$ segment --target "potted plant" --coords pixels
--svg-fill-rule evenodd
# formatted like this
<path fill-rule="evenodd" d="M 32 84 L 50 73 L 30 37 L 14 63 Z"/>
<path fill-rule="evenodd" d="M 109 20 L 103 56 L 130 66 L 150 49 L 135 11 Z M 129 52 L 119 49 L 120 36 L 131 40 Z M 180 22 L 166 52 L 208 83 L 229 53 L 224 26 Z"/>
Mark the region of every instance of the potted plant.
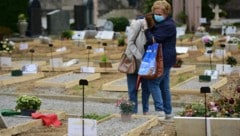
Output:
<path fill-rule="evenodd" d="M 62 32 L 61 37 L 61 38 L 66 39 L 71 39 L 74 33 L 72 30 L 66 30 Z"/>
<path fill-rule="evenodd" d="M 40 109 L 41 103 L 42 103 L 40 98 L 36 97 L 37 96 L 22 95 L 18 97 L 16 101 L 16 105 L 17 104 L 15 108 L 16 110 L 20 110 L 22 115 L 29 116 L 31 116 L 31 113 L 33 113 Z"/>
<path fill-rule="evenodd" d="M 233 56 L 228 56 L 226 62 L 227 60 L 227 64 L 231 65 L 231 67 L 235 66 L 237 63 L 237 62 L 236 58 L 232 57 Z"/>
<path fill-rule="evenodd" d="M 120 108 L 121 117 L 122 121 L 129 121 L 131 120 L 131 116 L 133 112 L 133 109 L 135 105 L 135 103 L 131 101 L 124 99 L 126 98 L 121 98 L 123 99 L 118 100 L 116 104 L 116 106 Z"/>
<path fill-rule="evenodd" d="M 27 35 L 25 35 L 27 30 L 28 24 L 26 20 L 28 19 L 26 18 L 25 14 L 22 13 L 18 15 L 18 27 L 20 35 L 20 37 L 24 37 Z"/>
<path fill-rule="evenodd" d="M 112 66 L 111 62 L 108 62 L 108 59 L 106 54 L 104 54 L 101 58 L 101 62 L 99 62 L 99 66 L 102 67 L 107 68 L 107 67 L 111 68 Z"/>

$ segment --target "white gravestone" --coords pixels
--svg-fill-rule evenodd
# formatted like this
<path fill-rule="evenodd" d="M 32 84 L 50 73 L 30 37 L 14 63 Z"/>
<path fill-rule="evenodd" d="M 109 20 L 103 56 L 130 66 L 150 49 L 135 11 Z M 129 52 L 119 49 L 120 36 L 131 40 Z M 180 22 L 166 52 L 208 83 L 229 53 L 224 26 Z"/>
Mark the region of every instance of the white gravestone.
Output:
<path fill-rule="evenodd" d="M 217 5 L 215 5 L 214 9 L 211 11 L 213 11 L 215 15 L 214 14 L 214 18 L 215 19 L 211 20 L 211 26 L 209 27 L 214 28 L 221 28 L 222 24 L 220 20 L 219 13 L 223 12 L 222 11 L 219 7 L 218 3 Z"/>
<path fill-rule="evenodd" d="M 38 72 L 38 65 L 36 64 L 25 64 L 22 68 L 22 73 L 25 74 L 34 74 Z"/>
<path fill-rule="evenodd" d="M 13 66 L 12 65 L 12 58 L 10 57 L 0 57 L 0 66 L 9 67 Z"/>
<path fill-rule="evenodd" d="M 218 71 L 216 70 L 205 70 L 204 72 L 204 76 L 205 75 L 211 76 L 211 80 L 214 80 L 218 79 Z"/>
<path fill-rule="evenodd" d="M 72 66 L 73 65 L 79 63 L 79 59 L 74 59 L 70 60 L 67 62 L 65 62 L 61 65 L 64 67 Z"/>
<path fill-rule="evenodd" d="M 93 67 L 81 66 L 80 71 L 80 72 L 85 73 L 95 73 L 95 68 Z"/>
<path fill-rule="evenodd" d="M 74 33 L 72 37 L 73 40 L 84 40 L 86 33 L 85 31 L 74 31 Z"/>
<path fill-rule="evenodd" d="M 189 47 L 176 47 L 176 52 L 180 54 L 184 54 L 188 52 Z"/>
<path fill-rule="evenodd" d="M 55 51 L 58 52 L 63 52 L 67 50 L 67 49 L 64 45 L 64 47 L 56 49 Z"/>
<path fill-rule="evenodd" d="M 104 48 L 94 48 L 93 51 L 95 54 L 100 53 L 104 53 Z"/>
<path fill-rule="evenodd" d="M 235 26 L 222 26 L 222 36 L 225 32 L 226 35 L 236 34 L 237 30 L 237 27 Z"/>
<path fill-rule="evenodd" d="M 89 119 L 73 118 L 69 118 L 68 121 L 68 136 L 82 136 L 83 124 L 83 119 L 84 121 L 84 135 L 89 136 L 97 136 L 97 121 L 95 120 Z"/>
<path fill-rule="evenodd" d="M 226 52 L 224 48 L 224 50 L 222 49 L 216 49 L 215 51 L 215 55 L 217 58 L 221 58 L 226 57 Z"/>
<path fill-rule="evenodd" d="M 114 35 L 114 31 L 98 31 L 97 35 L 94 37 L 97 39 L 103 39 L 108 40 L 112 40 Z"/>

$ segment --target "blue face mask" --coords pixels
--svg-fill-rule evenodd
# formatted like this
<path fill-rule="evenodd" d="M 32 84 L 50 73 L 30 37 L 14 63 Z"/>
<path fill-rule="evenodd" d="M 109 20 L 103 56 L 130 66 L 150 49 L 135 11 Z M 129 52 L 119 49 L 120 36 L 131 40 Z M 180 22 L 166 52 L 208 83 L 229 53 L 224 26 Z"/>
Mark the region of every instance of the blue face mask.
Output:
<path fill-rule="evenodd" d="M 154 18 L 157 23 L 158 21 L 158 23 L 163 21 L 164 19 L 164 17 L 159 15 L 155 15 L 154 13 Z"/>

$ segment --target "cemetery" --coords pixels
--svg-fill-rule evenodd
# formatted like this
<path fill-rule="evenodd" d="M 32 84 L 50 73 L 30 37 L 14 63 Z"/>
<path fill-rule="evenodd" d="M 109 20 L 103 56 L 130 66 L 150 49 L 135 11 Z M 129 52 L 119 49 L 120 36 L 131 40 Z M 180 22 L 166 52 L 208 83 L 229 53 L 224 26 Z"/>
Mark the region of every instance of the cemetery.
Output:
<path fill-rule="evenodd" d="M 170 71 L 170 86 L 174 117 L 170 120 L 159 118 L 154 110 L 153 100 L 151 96 L 149 114 L 145 115 L 142 112 L 141 87 L 137 90 L 138 100 L 138 114 L 121 115 L 123 109 L 118 104 L 128 98 L 128 91 L 126 74 L 118 71 L 119 63 L 123 53 L 127 47 L 127 36 L 130 23 L 139 15 L 143 15 L 150 11 L 151 5 L 155 0 L 149 0 L 147 4 L 144 0 L 112 0 L 115 2 L 104 0 L 69 0 L 68 2 L 61 0 L 56 1 L 52 0 L 23 0 L 19 11 L 3 11 L 14 13 L 14 19 L 10 20 L 15 23 L 9 23 L 4 15 L 0 12 L 0 17 L 5 19 L 0 21 L 0 136 L 29 136 L 33 135 L 40 136 L 78 136 L 82 135 L 99 136 L 110 136 L 114 135 L 131 136 L 146 136 L 151 135 L 166 136 L 185 136 L 192 135 L 196 136 L 211 135 L 223 136 L 228 135 L 236 136 L 240 135 L 240 65 L 240 16 L 234 12 L 239 12 L 240 8 L 233 6 L 240 4 L 237 0 L 222 0 L 218 2 L 211 0 L 168 0 L 173 7 L 172 16 L 176 24 L 176 45 L 177 61 Z M 22 96 L 35 96 L 41 100 L 22 101 L 25 108 L 21 109 L 16 105 L 21 102 L 16 99 Z M 11 5 L 11 0 L 4 0 L 1 6 Z M 28 117 L 23 112 L 31 112 Z M 30 105 L 33 109 L 26 109 Z M 143 9 L 144 4 L 147 9 Z"/>

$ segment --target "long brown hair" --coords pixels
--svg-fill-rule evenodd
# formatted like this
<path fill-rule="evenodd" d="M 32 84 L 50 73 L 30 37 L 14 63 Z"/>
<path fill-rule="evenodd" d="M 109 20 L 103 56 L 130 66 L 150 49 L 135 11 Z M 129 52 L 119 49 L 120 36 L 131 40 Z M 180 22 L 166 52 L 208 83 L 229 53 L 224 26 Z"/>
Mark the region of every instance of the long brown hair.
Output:
<path fill-rule="evenodd" d="M 146 14 L 145 17 L 145 18 L 148 28 L 152 28 L 155 24 L 155 22 L 153 18 L 153 14 L 154 13 L 150 12 Z"/>

